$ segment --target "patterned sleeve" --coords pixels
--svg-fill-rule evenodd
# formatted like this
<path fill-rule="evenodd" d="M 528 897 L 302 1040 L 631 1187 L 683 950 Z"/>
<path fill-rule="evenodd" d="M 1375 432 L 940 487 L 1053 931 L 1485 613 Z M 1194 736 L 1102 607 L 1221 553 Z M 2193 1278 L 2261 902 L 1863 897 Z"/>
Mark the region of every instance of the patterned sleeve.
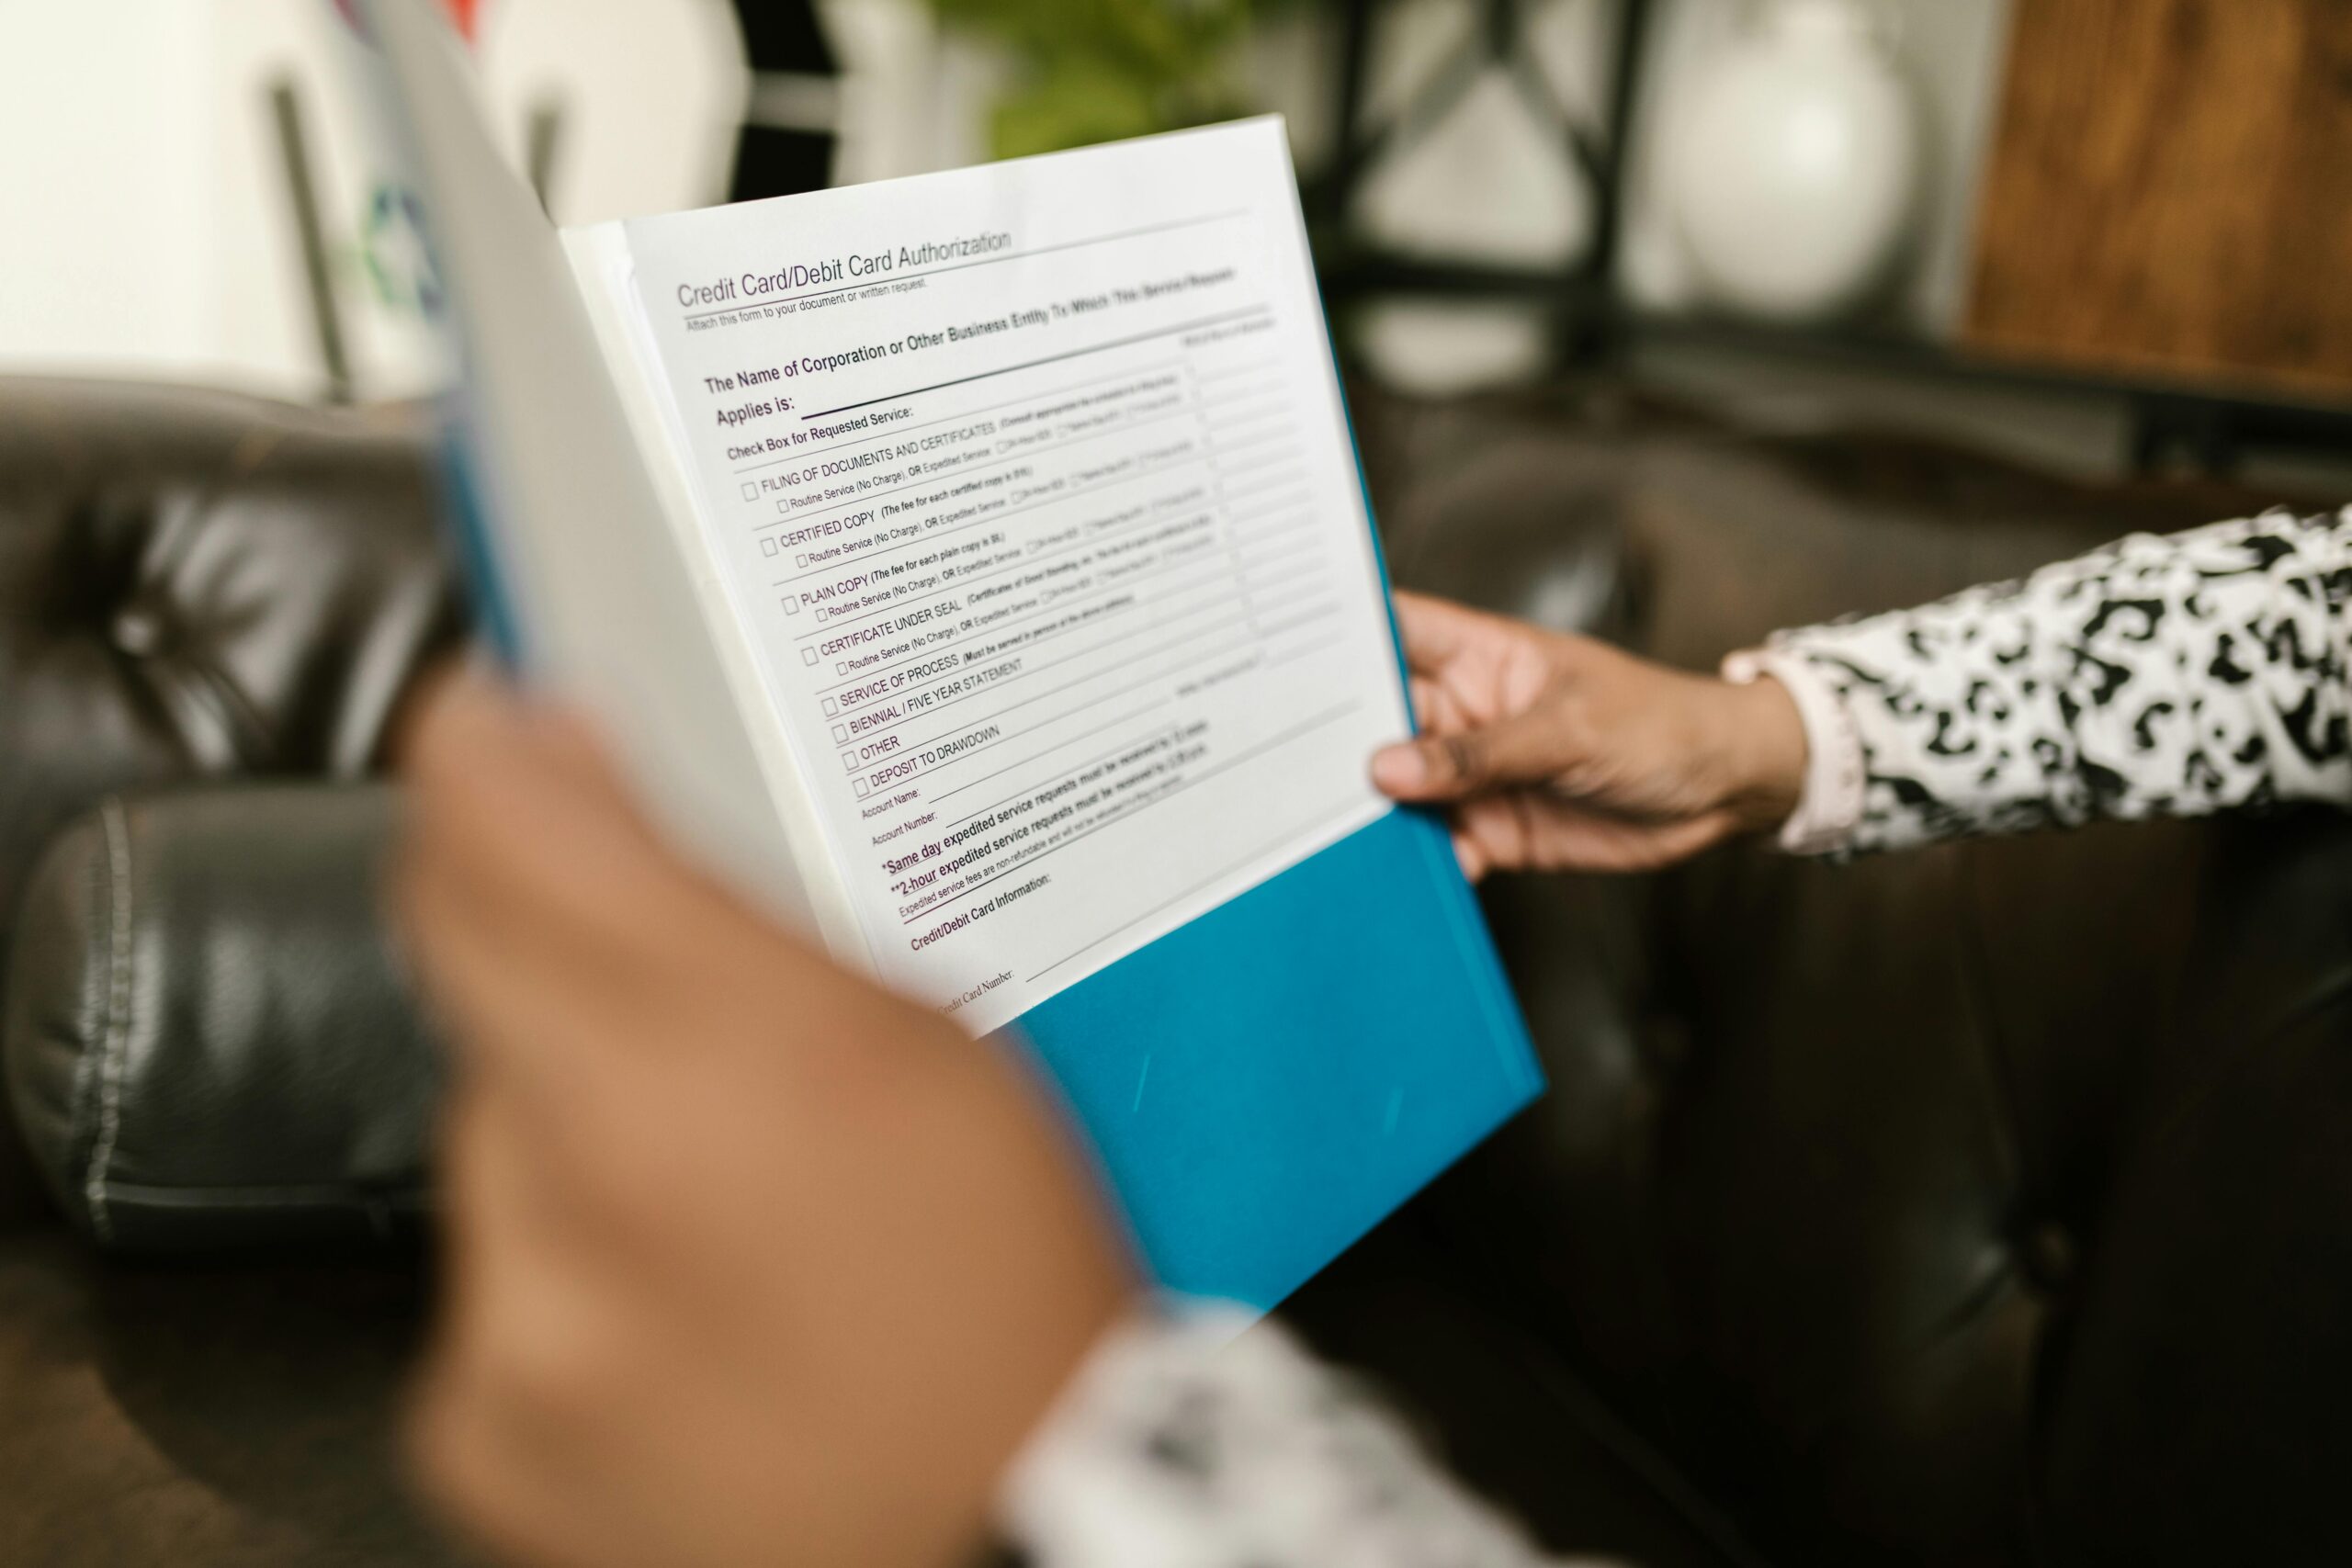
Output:
<path fill-rule="evenodd" d="M 1226 1311 L 1136 1321 L 1098 1349 L 1012 1470 L 1001 1495 L 1001 1526 L 1011 1546 L 1033 1568 L 1304 1568 L 1343 1562 L 1354 1568 L 1538 1568 L 1546 1562 L 1510 1522 L 1459 1487 L 1427 1458 L 1397 1419 L 1340 1373 L 1312 1359 L 1274 1325 Z"/>
<path fill-rule="evenodd" d="M 1951 837 L 2216 811 L 2302 798 L 2352 806 L 2352 688 L 2347 688 L 2347 600 L 2352 600 L 2352 510 L 2302 518 L 2278 513 L 2166 536 L 2134 536 L 2017 582 L 1976 588 L 1929 606 L 1777 635 L 1755 662 L 1812 695 L 1826 718 L 1805 715 L 1817 765 L 1807 780 L 1808 797 L 1830 793 L 1821 781 L 1842 771 L 1860 783 L 1838 809 L 1800 808 L 1811 829 L 1791 847 L 1847 853 L 1903 848 Z"/>

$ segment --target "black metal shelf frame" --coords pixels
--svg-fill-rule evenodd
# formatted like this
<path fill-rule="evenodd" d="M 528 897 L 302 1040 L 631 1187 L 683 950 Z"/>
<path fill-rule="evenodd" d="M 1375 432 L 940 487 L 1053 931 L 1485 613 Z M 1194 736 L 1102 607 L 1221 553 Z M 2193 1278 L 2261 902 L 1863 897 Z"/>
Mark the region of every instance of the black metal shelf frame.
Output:
<path fill-rule="evenodd" d="M 1556 325 L 1557 369 L 1581 373 L 1609 368 L 1639 343 L 1669 343 L 1771 355 L 1902 375 L 2003 386 L 2020 390 L 2120 398 L 2132 408 L 2131 461 L 2142 470 L 2183 458 L 2211 472 L 2227 473 L 2251 450 L 2352 455 L 2352 408 L 2280 397 L 2267 390 L 2102 376 L 1974 355 L 1915 334 L 1868 329 L 1795 330 L 1758 326 L 1701 314 L 1661 315 L 1631 308 L 1618 286 L 1632 125 L 1654 19 L 1654 0 L 1617 0 L 1600 125 L 1581 123 L 1528 44 L 1529 0 L 1480 0 L 1479 23 L 1426 78 L 1400 112 L 1370 125 L 1366 101 L 1374 32 L 1385 0 L 1339 0 L 1340 59 L 1329 163 L 1308 183 L 1306 204 L 1322 286 L 1335 312 L 1367 299 L 1401 297 L 1514 299 L 1546 308 Z M 1586 252 L 1566 270 L 1539 271 L 1393 254 L 1367 243 L 1351 221 L 1351 203 L 1380 159 L 1439 124 L 1485 73 L 1498 68 L 1557 135 L 1590 187 L 1595 220 Z"/>

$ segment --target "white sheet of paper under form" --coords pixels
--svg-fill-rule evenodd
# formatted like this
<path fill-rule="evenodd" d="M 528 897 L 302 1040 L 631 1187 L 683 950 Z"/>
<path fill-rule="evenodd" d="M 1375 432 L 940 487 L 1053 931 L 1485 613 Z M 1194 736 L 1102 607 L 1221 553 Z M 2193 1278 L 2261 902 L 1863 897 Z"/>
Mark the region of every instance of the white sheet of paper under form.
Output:
<path fill-rule="evenodd" d="M 1368 754 L 1408 731 L 1381 579 L 1279 120 L 1259 120 L 1064 155 L 626 224 L 630 296 L 705 537 L 778 712 L 879 976 L 989 1029 L 1372 820 L 1385 807 L 1365 780 Z"/>

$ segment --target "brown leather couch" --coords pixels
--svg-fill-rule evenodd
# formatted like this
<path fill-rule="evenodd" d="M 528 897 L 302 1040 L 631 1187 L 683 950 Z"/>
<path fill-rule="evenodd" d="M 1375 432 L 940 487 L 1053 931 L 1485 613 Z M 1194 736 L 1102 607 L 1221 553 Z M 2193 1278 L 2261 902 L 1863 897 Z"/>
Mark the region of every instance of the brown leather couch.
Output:
<path fill-rule="evenodd" d="M 11 949 L 5 1005 L 11 1108 L 49 1135 L 47 1191 L 0 1116 L 0 1564 L 53 1566 L 430 1562 L 442 1551 L 400 1493 L 390 1437 L 392 1393 L 424 1298 L 415 1246 L 351 1249 L 419 1191 L 430 1065 L 382 958 L 369 870 L 391 822 L 390 792 L 373 784 L 400 698 L 463 630 L 414 431 L 230 398 L 127 386 L 0 380 L 0 932 Z M 111 1243 L 233 1247 L 242 1217 L 265 1213 L 275 1258 L 107 1266 L 89 1240 L 88 1175 L 105 1127 Z M 339 1169 L 351 1179 L 318 1194 L 317 1174 Z"/>
<path fill-rule="evenodd" d="M 1327 1348 L 1394 1385 L 1454 1461 L 1563 1550 L 1613 1551 L 1653 1564 L 2282 1562 L 2352 1561 L 2333 1485 L 2352 1469 L 2352 1164 L 2337 1152 L 2352 1110 L 2352 837 L 2332 815 L 1972 844 L 1838 869 L 1739 848 L 1659 877 L 1499 883 L 1488 905 L 1554 1077 L 1548 1099 L 1303 1293 L 1292 1316 Z M 374 934 L 368 879 L 392 807 L 368 784 L 399 696 L 459 617 L 427 525 L 423 455 L 409 436 L 229 399 L 21 383 L 0 391 L 0 889 L 22 908 L 6 1000 L 10 1077 L 51 1192 L 0 1186 L 0 1562 L 379 1563 L 446 1558 L 400 1493 L 388 1420 L 427 1284 L 409 1232 L 435 1066 Z M 1936 446 L 1881 438 L 1761 439 L 1611 393 L 1430 407 L 1359 397 L 1357 421 L 1397 578 L 1702 666 L 1774 626 L 1916 600 L 2112 536 L 2242 512 L 2265 498 L 2184 487 L 2086 490 Z"/>

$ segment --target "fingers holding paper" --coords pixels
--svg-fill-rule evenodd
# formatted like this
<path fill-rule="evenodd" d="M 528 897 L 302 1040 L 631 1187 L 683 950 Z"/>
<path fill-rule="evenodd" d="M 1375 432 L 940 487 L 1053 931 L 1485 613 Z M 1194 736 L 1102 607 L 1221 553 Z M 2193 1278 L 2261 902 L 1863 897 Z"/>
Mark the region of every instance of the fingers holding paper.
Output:
<path fill-rule="evenodd" d="M 1393 799 L 1446 809 L 1464 869 L 1474 880 L 1494 870 L 1629 872 L 1672 863 L 1737 834 L 1772 827 L 1794 809 L 1806 755 L 1802 726 L 1785 692 L 1769 680 L 1746 687 L 1669 670 L 1587 637 L 1558 634 L 1431 597 L 1399 592 L 1396 604 L 1421 734 L 1373 758 L 1373 783 Z"/>

